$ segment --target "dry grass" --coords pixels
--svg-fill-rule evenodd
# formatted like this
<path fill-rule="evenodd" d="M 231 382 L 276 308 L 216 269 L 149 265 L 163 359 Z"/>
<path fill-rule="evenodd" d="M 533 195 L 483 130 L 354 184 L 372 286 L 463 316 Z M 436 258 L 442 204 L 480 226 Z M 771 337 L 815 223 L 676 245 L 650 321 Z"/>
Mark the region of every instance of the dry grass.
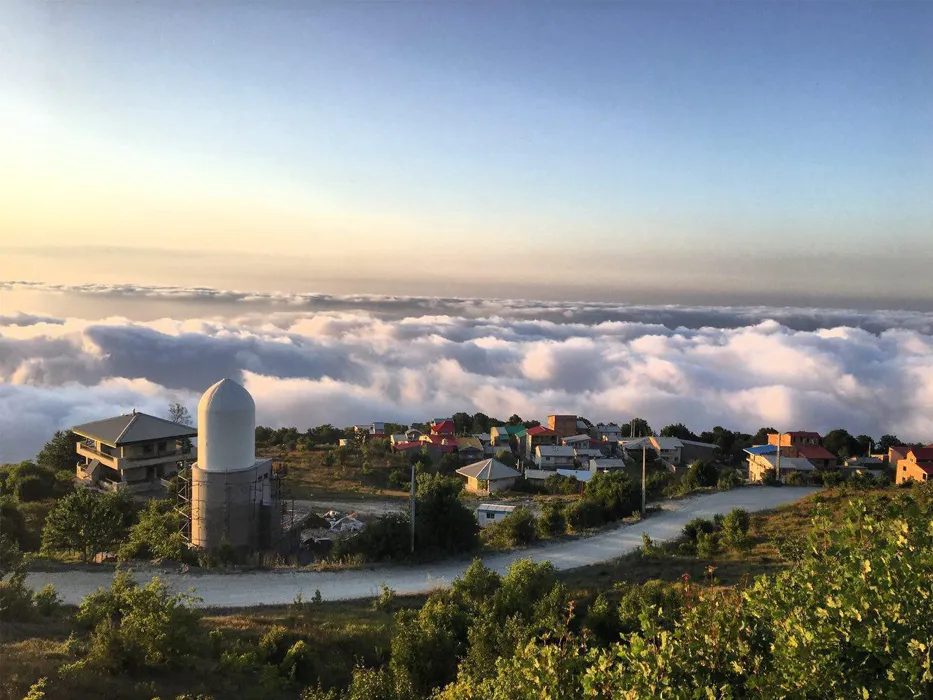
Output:
<path fill-rule="evenodd" d="M 403 455 L 388 454 L 384 457 L 370 459 L 370 474 L 363 474 L 362 459 L 359 455 L 353 455 L 346 465 L 326 465 L 324 461 L 328 450 L 322 449 L 287 451 L 280 448 L 260 450 L 260 457 L 272 458 L 289 470 L 285 483 L 288 497 L 297 499 L 355 497 L 377 497 L 381 498 L 406 497 L 409 493 L 390 487 L 389 476 L 393 470 L 401 470 L 407 475 L 410 467 Z"/>

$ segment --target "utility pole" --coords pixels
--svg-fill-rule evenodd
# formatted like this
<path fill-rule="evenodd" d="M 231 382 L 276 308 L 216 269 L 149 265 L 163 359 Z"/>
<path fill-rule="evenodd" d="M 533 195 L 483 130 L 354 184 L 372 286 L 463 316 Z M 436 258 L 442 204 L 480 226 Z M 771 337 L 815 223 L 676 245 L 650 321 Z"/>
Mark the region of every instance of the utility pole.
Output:
<path fill-rule="evenodd" d="M 416 468 L 417 462 L 412 462 L 411 467 L 410 509 L 411 531 L 411 539 L 410 544 L 411 554 L 414 554 L 415 550 L 415 527 L 416 505 Z"/>
<path fill-rule="evenodd" d="M 646 515 L 646 448 L 644 442 L 642 445 L 642 488 L 641 513 L 643 519 Z"/>
<path fill-rule="evenodd" d="M 782 445 L 782 433 L 778 432 L 778 440 L 776 462 L 776 477 L 778 482 L 782 481 L 781 480 L 781 467 Z"/>

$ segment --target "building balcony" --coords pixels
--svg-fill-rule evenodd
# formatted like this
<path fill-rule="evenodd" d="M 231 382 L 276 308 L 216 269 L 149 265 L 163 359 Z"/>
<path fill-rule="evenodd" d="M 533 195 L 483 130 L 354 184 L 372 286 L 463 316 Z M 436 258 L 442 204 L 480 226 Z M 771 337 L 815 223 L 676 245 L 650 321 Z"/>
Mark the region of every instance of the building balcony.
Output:
<path fill-rule="evenodd" d="M 91 459 L 97 459 L 104 465 L 116 470 L 124 470 L 150 466 L 154 466 L 171 462 L 186 461 L 192 461 L 196 459 L 197 453 L 195 446 L 186 451 L 180 449 L 136 457 L 118 457 L 98 450 L 94 447 L 83 442 L 78 442 L 76 450 L 78 455 Z"/>

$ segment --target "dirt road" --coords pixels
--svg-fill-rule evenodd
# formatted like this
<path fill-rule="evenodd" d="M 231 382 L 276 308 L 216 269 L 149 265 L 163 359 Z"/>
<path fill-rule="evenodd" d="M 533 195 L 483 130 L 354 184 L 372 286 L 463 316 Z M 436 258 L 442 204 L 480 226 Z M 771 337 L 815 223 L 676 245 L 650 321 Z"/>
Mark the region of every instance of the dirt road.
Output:
<path fill-rule="evenodd" d="M 200 606 L 229 608 L 291 603 L 300 592 L 307 601 L 318 589 L 325 600 L 366 598 L 375 595 L 383 582 L 400 594 L 422 593 L 447 585 L 465 569 L 469 562 L 457 560 L 412 567 L 397 566 L 344 572 L 282 571 L 261 571 L 245 573 L 175 573 L 154 568 L 136 572 L 138 580 L 143 581 L 157 574 L 178 591 L 189 590 L 200 599 Z M 685 523 L 695 517 L 708 517 L 737 508 L 753 511 L 768 510 L 799 499 L 818 490 L 812 487 L 784 487 L 779 488 L 747 487 L 681 501 L 665 502 L 663 511 L 640 523 L 625 525 L 588 537 L 551 542 L 527 549 L 484 557 L 485 565 L 502 573 L 517 559 L 549 560 L 560 571 L 608 561 L 632 551 L 641 545 L 642 531 L 658 542 L 677 537 Z M 108 586 L 112 576 L 109 572 L 36 572 L 28 575 L 27 584 L 36 590 L 51 582 L 66 603 L 77 604 L 88 594 L 99 588 Z"/>

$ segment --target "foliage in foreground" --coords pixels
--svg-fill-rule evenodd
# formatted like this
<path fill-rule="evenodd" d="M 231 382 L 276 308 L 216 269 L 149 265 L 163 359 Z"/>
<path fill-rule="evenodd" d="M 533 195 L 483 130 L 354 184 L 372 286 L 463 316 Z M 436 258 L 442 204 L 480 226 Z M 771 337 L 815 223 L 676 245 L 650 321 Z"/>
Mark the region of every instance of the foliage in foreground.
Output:
<path fill-rule="evenodd" d="M 586 639 L 565 630 L 556 643 L 545 638 L 530 641 L 514 654 L 497 660 L 494 672 L 481 679 L 463 674 L 441 694 L 441 698 L 570 698 L 582 696 L 608 698 L 731 698 L 750 697 L 889 698 L 929 697 L 933 690 L 933 647 L 933 516 L 928 489 L 916 488 L 916 497 L 904 494 L 880 500 L 874 508 L 859 501 L 851 503 L 841 528 L 819 513 L 800 559 L 775 576 L 760 576 L 746 589 L 728 589 L 684 585 L 681 614 L 671 627 L 664 605 L 646 607 L 640 617 L 640 628 L 622 641 L 605 648 L 588 647 Z M 741 515 L 736 513 L 729 527 L 741 531 Z"/>

